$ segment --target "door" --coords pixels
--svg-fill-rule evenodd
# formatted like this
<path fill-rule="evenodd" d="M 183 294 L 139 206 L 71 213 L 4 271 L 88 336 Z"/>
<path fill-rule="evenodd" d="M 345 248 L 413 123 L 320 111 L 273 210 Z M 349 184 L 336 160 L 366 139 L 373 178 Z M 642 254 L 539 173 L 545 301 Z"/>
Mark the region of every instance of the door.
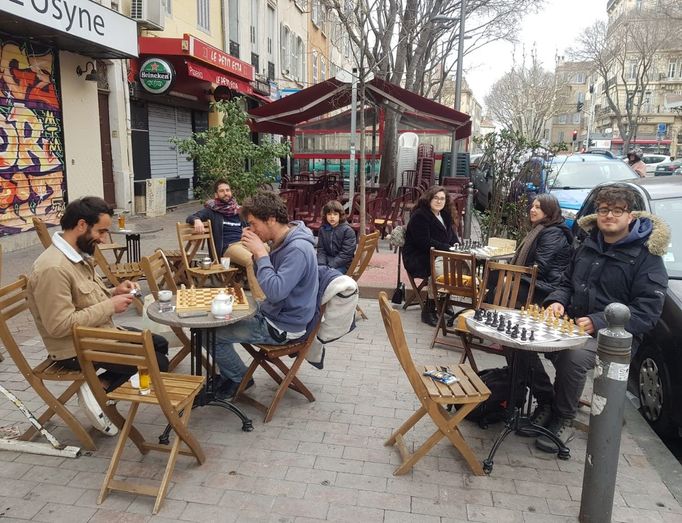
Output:
<path fill-rule="evenodd" d="M 177 146 L 171 142 L 171 138 L 186 138 L 192 135 L 192 118 L 191 111 L 186 109 L 155 104 L 148 104 L 148 110 L 150 165 L 151 177 L 175 178 L 179 177 L 191 179 L 194 173 L 194 168 L 191 161 L 187 161 L 187 157 L 177 151 Z"/>
<path fill-rule="evenodd" d="M 113 164 L 111 144 L 111 136 L 109 118 L 108 93 L 99 90 L 98 96 L 101 148 L 102 169 L 103 183 L 103 196 L 105 201 L 112 206 L 116 205 L 115 191 L 113 171 Z"/>

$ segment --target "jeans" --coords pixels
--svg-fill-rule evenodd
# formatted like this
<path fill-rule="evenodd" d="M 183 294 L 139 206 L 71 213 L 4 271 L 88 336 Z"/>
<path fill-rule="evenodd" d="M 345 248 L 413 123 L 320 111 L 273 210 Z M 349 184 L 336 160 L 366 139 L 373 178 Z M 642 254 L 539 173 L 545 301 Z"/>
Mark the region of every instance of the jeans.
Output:
<path fill-rule="evenodd" d="M 273 338 L 269 331 L 265 318 L 259 310 L 254 316 L 216 330 L 216 348 L 215 359 L 222 377 L 240 383 L 248 369 L 235 350 L 233 343 L 265 344 L 278 345 L 286 344 L 288 340 L 277 340 Z"/>
<path fill-rule="evenodd" d="M 537 353 L 529 354 L 529 363 L 532 369 L 531 393 L 536 397 L 539 405 L 551 405 L 553 413 L 563 418 L 575 418 L 581 396 L 586 380 L 587 371 L 595 366 L 596 358 L 596 351 L 582 348 L 564 350 L 546 354 L 545 357 L 551 361 L 557 371 L 554 386 L 545 371 Z"/>

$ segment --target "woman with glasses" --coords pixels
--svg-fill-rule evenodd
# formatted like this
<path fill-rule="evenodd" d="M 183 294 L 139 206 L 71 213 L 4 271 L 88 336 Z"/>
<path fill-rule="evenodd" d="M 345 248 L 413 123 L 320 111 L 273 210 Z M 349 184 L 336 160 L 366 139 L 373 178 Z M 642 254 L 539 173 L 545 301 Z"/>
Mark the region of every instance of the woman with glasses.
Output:
<path fill-rule="evenodd" d="M 455 232 L 450 197 L 446 189 L 440 186 L 432 186 L 419 199 L 413 211 L 407 226 L 403 251 L 403 262 L 406 270 L 412 277 L 425 278 L 442 275 L 442 264 L 436 263 L 436 274 L 431 276 L 430 257 L 430 250 L 433 246 L 436 250 L 447 250 L 459 241 Z M 429 296 L 421 315 L 422 322 L 434 326 L 438 325 L 434 298 L 431 294 L 431 286 L 429 285 Z"/>

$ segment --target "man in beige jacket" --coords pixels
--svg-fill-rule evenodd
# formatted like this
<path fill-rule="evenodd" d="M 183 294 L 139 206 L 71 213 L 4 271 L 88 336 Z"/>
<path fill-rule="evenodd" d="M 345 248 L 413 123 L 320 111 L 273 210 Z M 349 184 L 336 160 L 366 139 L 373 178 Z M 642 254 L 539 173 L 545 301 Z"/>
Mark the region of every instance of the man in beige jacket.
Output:
<path fill-rule="evenodd" d="M 106 327 L 115 328 L 112 318 L 113 314 L 125 312 L 132 302 L 134 292 L 139 290 L 135 282 L 125 281 L 110 291 L 95 271 L 91 257 L 97 244 L 102 243 L 111 226 L 113 211 L 105 201 L 97 197 L 86 197 L 71 202 L 66 208 L 60 222 L 63 231 L 53 234 L 52 244 L 35 260 L 28 284 L 28 295 L 29 307 L 50 358 L 61 362 L 63 367 L 75 370 L 80 368 L 77 360 L 72 337 L 73 324 L 91 327 Z M 96 428 L 109 435 L 115 435 L 117 430 L 100 409 L 90 389 L 84 383 L 78 394 L 80 404 Z M 101 364 L 106 371 L 99 376 L 105 389 L 113 390 L 135 373 L 135 368 L 119 365 Z M 160 370 L 165 371 L 168 366 L 168 343 L 162 336 L 154 336 L 154 343 Z"/>

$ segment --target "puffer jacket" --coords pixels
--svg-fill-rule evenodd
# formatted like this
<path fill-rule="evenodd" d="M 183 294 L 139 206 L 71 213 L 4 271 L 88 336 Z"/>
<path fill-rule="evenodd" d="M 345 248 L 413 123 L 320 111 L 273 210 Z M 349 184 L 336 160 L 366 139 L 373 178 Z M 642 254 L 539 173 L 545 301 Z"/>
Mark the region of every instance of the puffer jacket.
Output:
<path fill-rule="evenodd" d="M 539 235 L 529 252 L 525 264 L 529 266 L 538 265 L 538 271 L 534 296 L 536 301 L 541 300 L 548 294 L 554 290 L 559 283 L 564 272 L 569 263 L 572 251 L 573 234 L 565 223 L 560 223 L 545 228 Z"/>
<path fill-rule="evenodd" d="M 670 239 L 670 230 L 663 220 L 647 212 L 634 212 L 636 218 L 631 225 L 630 235 L 607 248 L 596 226 L 597 214 L 589 215 L 579 220 L 578 224 L 589 234 L 574 253 L 557 289 L 545 299 L 544 305 L 559 301 L 564 306 L 570 318 L 590 317 L 596 332 L 607 326 L 604 310 L 609 303 L 618 302 L 628 306 L 631 316 L 626 328 L 634 337 L 633 344 L 635 348 L 642 335 L 654 327 L 661 314 L 668 282 L 668 276 L 661 256 L 665 255 Z"/>
<path fill-rule="evenodd" d="M 432 246 L 438 250 L 447 250 L 459 240 L 453 228 L 451 215 L 445 211 L 441 212 L 445 227 L 430 209 L 419 208 L 412 215 L 408 223 L 402 252 L 404 266 L 408 273 L 414 277 L 430 277 L 430 250 Z"/>
<path fill-rule="evenodd" d="M 326 223 L 320 227 L 318 232 L 317 255 L 318 265 L 325 266 L 336 269 L 345 274 L 353 259 L 356 246 L 356 235 L 349 223 L 343 222 L 334 227 Z"/>

